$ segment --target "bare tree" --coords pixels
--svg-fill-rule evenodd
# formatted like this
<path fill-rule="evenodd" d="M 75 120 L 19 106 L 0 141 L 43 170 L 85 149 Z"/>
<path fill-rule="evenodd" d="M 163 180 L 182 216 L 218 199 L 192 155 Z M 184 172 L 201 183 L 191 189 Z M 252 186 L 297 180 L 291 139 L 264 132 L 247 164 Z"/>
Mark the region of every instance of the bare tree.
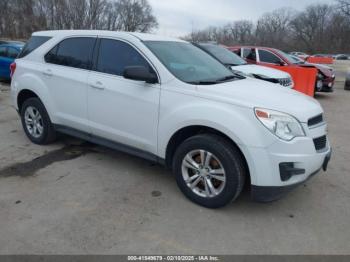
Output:
<path fill-rule="evenodd" d="M 195 31 L 183 38 L 192 41 L 212 41 L 227 45 L 243 44 L 244 45 L 263 45 L 278 48 L 287 51 L 303 51 L 311 53 L 321 52 L 324 53 L 349 53 L 350 39 L 350 17 L 347 12 L 350 5 L 350 0 L 339 0 L 337 5 L 333 5 L 317 4 L 308 6 L 305 10 L 300 12 L 290 9 L 279 9 L 265 14 L 258 20 L 256 24 L 250 21 L 235 21 L 224 26 L 218 27 L 210 27 L 200 30 Z M 338 13 L 340 7 L 343 11 Z"/>
<path fill-rule="evenodd" d="M 157 27 L 158 25 L 156 18 L 152 13 L 152 9 L 147 0 L 13 0 L 9 1 L 5 0 L 0 0 L 0 37 L 4 38 L 28 38 L 33 31 L 42 30 L 81 29 L 97 29 L 148 32 Z"/>
<path fill-rule="evenodd" d="M 250 43 L 253 41 L 254 33 L 254 25 L 251 21 L 245 20 L 239 20 L 241 21 L 236 21 L 226 26 L 227 32 L 228 34 L 232 34 L 228 37 L 229 42 L 237 44 L 245 44 Z"/>
<path fill-rule="evenodd" d="M 350 0 L 337 0 L 338 4 L 340 9 L 345 15 L 350 17 Z"/>
<path fill-rule="evenodd" d="M 197 42 L 215 42 L 227 45 L 238 44 L 242 44 L 247 43 L 253 39 L 254 26 L 252 22 L 245 20 L 241 20 L 228 24 L 223 27 L 216 27 L 212 26 L 202 30 L 193 31 L 190 35 L 184 38 L 190 41 Z"/>
<path fill-rule="evenodd" d="M 306 8 L 306 10 L 298 14 L 291 22 L 291 27 L 293 31 L 296 41 L 301 41 L 304 45 L 304 49 L 309 52 L 318 52 L 322 51 L 324 43 L 328 41 L 326 33 L 327 27 L 330 24 L 331 18 L 333 14 L 331 6 L 324 4 L 326 5 L 312 5 Z"/>
<path fill-rule="evenodd" d="M 159 26 L 156 19 L 152 14 L 152 8 L 146 0 L 119 0 L 117 3 L 116 8 L 119 14 L 118 30 L 131 31 L 148 32 L 155 28 Z"/>
<path fill-rule="evenodd" d="M 256 30 L 257 44 L 262 45 L 273 46 L 279 48 L 285 48 L 289 44 L 290 30 L 290 23 L 294 12 L 290 9 L 282 8 L 284 9 L 279 9 L 272 12 L 264 15 L 258 20 Z"/>
<path fill-rule="evenodd" d="M 318 52 L 333 53 L 349 53 L 350 39 L 350 0 L 337 0 L 336 4 L 328 5 L 321 4 L 308 6 L 304 11 L 297 12 L 290 9 L 279 9 L 262 15 L 256 23 L 246 20 L 234 21 L 223 26 L 211 26 L 202 30 L 193 30 L 185 39 L 192 41 L 210 41 L 228 45 L 242 44 L 246 45 L 265 45 L 289 51 L 304 51 L 312 53 Z M 153 13 L 152 8 L 147 0 L 10 0 L 0 0 L 0 38 L 24 39 L 29 37 L 33 31 L 44 30 L 77 29 L 91 29 L 114 30 L 149 32 L 158 26 L 157 20 Z"/>
<path fill-rule="evenodd" d="M 10 1 L 0 1 L 0 36 L 5 36 L 9 35 L 8 21 L 10 20 L 9 13 L 10 15 Z"/>
<path fill-rule="evenodd" d="M 67 10 L 70 24 L 70 28 L 74 29 L 77 28 L 77 29 L 82 28 L 86 28 L 86 26 L 88 18 L 88 10 L 90 6 L 88 4 L 85 0 L 71 0 L 67 2 Z"/>

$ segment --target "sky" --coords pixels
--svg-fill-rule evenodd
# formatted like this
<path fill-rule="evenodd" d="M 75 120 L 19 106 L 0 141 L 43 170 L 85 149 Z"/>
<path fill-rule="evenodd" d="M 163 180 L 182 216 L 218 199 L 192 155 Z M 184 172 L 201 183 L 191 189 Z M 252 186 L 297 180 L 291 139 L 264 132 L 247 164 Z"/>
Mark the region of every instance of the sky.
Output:
<path fill-rule="evenodd" d="M 298 10 L 302 10 L 308 5 L 318 3 L 333 3 L 333 0 L 148 0 L 152 6 L 154 13 L 158 20 L 159 28 L 156 30 L 158 34 L 177 37 L 186 35 L 190 33 L 192 29 L 196 30 L 203 29 L 209 26 L 220 26 L 236 20 L 246 19 L 256 21 L 262 14 L 284 7 L 290 7 Z"/>

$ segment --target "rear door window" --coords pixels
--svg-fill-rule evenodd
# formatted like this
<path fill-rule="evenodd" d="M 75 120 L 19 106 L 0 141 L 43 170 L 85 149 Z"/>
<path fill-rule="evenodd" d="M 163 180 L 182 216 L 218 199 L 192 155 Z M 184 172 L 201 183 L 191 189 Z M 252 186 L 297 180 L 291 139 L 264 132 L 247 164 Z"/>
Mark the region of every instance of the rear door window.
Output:
<path fill-rule="evenodd" d="M 101 39 L 96 70 L 99 72 L 121 76 L 122 76 L 124 71 L 125 67 L 132 66 L 143 66 L 147 68 L 152 72 L 152 68 L 139 52 L 134 48 L 128 44 L 122 41 L 107 39 Z"/>
<path fill-rule="evenodd" d="M 96 40 L 96 38 L 88 37 L 79 37 L 75 38 L 71 38 L 64 40 L 54 47 L 49 53 L 45 55 L 45 61 L 48 63 L 54 64 L 76 68 L 83 69 L 90 69 L 92 64 L 92 59 L 93 51 Z"/>
<path fill-rule="evenodd" d="M 51 37 L 41 36 L 32 36 L 28 41 L 22 50 L 18 57 L 18 58 L 22 58 L 26 56 L 42 45 L 50 39 L 51 39 Z"/>

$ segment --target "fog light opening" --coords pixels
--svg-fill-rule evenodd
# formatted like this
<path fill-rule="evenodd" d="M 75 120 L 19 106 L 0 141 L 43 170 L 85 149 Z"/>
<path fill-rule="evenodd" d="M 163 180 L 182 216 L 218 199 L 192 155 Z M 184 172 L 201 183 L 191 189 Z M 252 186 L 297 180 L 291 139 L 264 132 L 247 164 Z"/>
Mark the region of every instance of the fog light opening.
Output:
<path fill-rule="evenodd" d="M 285 182 L 289 180 L 294 176 L 297 175 L 301 175 L 305 174 L 306 170 L 301 168 L 296 168 L 294 163 L 288 162 L 290 163 L 280 163 L 279 166 L 280 172 L 280 176 L 282 181 Z"/>

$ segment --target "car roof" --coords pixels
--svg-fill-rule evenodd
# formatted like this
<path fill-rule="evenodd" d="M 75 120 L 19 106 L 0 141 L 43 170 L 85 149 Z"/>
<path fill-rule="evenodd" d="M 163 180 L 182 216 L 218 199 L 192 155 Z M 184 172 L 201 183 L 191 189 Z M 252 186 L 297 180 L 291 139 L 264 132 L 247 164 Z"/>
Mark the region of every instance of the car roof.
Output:
<path fill-rule="evenodd" d="M 128 37 L 132 36 L 142 41 L 166 41 L 185 42 L 185 41 L 175 38 L 163 36 L 156 35 L 154 34 L 130 32 L 105 31 L 103 30 L 55 30 L 51 31 L 42 31 L 33 33 L 33 36 L 45 36 L 52 37 L 59 36 L 61 37 L 78 35 L 81 36 L 88 36 L 95 35 L 109 37 Z"/>
<path fill-rule="evenodd" d="M 208 45 L 219 46 L 220 44 L 216 42 L 212 41 L 207 41 L 205 42 L 191 42 L 194 44 L 204 45 Z"/>
<path fill-rule="evenodd" d="M 230 49 L 245 48 L 256 48 L 269 50 L 274 52 L 278 49 L 268 47 L 258 46 L 249 46 L 244 45 L 240 46 L 231 46 L 227 47 Z"/>
<path fill-rule="evenodd" d="M 0 43 L 1 42 L 8 44 L 25 44 L 25 42 L 21 41 L 12 40 L 8 40 L 0 39 Z"/>

